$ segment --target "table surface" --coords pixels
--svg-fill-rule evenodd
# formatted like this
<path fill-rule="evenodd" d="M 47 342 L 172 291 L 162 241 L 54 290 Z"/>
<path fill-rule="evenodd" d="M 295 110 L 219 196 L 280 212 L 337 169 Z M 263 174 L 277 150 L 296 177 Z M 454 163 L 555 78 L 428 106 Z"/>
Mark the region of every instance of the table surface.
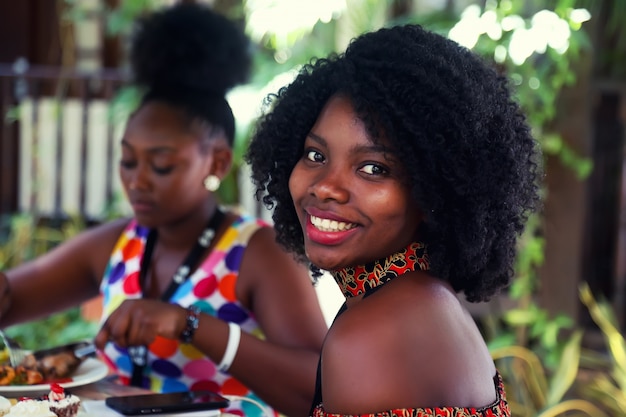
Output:
<path fill-rule="evenodd" d="M 93 383 L 78 387 L 70 388 L 71 392 L 82 399 L 97 400 L 103 400 L 108 397 L 115 396 L 149 394 L 153 392 L 148 390 L 136 387 L 119 384 L 115 375 L 109 375 L 101 380 Z"/>
<path fill-rule="evenodd" d="M 77 396 L 81 399 L 82 404 L 77 417 L 103 417 L 104 413 L 107 416 L 122 416 L 108 408 L 104 409 L 104 405 L 98 403 L 112 396 L 140 395 L 145 394 L 153 394 L 154 392 L 146 389 L 130 386 L 120 384 L 116 375 L 109 375 L 100 380 L 86 385 L 69 388 L 68 391 Z M 96 404 L 99 412 L 97 414 L 87 412 L 84 406 L 86 402 L 92 404 Z M 226 413 L 222 413 L 219 417 L 239 417 Z M 188 416 L 194 415 L 198 415 L 198 411 L 194 413 L 187 413 Z M 12 402 L 17 401 L 17 398 L 8 397 Z M 186 415 L 183 413 L 178 413 L 177 416 Z M 162 414 L 161 417 L 168 417 Z"/>
<path fill-rule="evenodd" d="M 93 383 L 69 389 L 71 393 L 78 396 L 84 404 L 85 401 L 101 401 L 108 397 L 113 396 L 147 394 L 152 393 L 148 390 L 119 384 L 115 375 L 109 375 L 101 380 Z M 90 417 L 95 416 L 86 411 L 84 406 L 82 406 L 77 417 Z M 117 415 L 111 409 L 111 415 Z"/>

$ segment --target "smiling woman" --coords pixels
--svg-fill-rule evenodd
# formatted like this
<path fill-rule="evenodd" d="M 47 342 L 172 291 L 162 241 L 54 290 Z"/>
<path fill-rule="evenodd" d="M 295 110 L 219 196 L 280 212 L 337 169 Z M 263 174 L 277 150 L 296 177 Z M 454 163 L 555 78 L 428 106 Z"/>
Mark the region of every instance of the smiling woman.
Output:
<path fill-rule="evenodd" d="M 303 260 L 331 273 L 346 299 L 325 339 L 318 368 L 316 392 L 309 416 L 454 416 L 465 417 L 510 416 L 503 383 L 478 329 L 456 293 L 463 293 L 469 302 L 486 300 L 508 285 L 512 274 L 516 242 L 529 213 L 537 208 L 540 153 L 518 105 L 513 101 L 506 81 L 468 50 L 417 25 L 405 25 L 365 34 L 352 41 L 344 53 L 313 61 L 302 69 L 293 83 L 268 98 L 269 110 L 260 120 L 247 154 L 259 196 L 272 208 L 279 242 Z"/>
<path fill-rule="evenodd" d="M 231 167 L 235 121 L 225 95 L 230 88 L 246 80 L 251 62 L 247 38 L 235 24 L 203 5 L 181 3 L 138 20 L 131 46 L 131 61 L 135 83 L 145 91 L 138 109 L 131 115 L 120 141 L 122 152 L 118 174 L 135 216 L 130 219 L 121 219 L 89 229 L 37 259 L 0 274 L 0 327 L 26 321 L 81 303 L 99 293 L 103 295 L 102 325 L 95 339 L 102 358 L 119 377 L 121 382 L 160 392 L 208 389 L 230 396 L 246 397 L 248 401 L 232 401 L 227 412 L 254 417 L 262 412 L 253 402 L 288 415 L 305 415 L 314 392 L 315 366 L 327 327 L 306 267 L 276 245 L 274 229 L 259 219 L 221 207 L 215 192 Z"/>

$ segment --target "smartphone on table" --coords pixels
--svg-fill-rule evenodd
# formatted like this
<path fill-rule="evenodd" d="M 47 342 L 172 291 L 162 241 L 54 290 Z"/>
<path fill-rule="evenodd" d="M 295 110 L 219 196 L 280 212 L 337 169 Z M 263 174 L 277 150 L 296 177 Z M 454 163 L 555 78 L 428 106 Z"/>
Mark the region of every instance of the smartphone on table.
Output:
<path fill-rule="evenodd" d="M 105 399 L 105 404 L 110 408 L 124 415 L 146 415 L 155 414 L 178 413 L 198 411 L 216 410 L 229 406 L 229 400 L 214 392 L 207 390 L 144 394 L 138 395 L 109 397 Z"/>

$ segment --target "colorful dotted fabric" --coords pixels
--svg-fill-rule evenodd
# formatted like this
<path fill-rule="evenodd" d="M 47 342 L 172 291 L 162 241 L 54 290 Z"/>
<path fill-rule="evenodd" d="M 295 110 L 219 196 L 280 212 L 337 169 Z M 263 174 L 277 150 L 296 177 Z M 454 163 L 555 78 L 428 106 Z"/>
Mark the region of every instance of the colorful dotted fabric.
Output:
<path fill-rule="evenodd" d="M 235 221 L 217 243 L 214 249 L 187 281 L 181 285 L 169 301 L 184 307 L 195 305 L 203 312 L 240 325 L 242 330 L 260 338 L 264 337 L 254 317 L 235 297 L 235 287 L 242 258 L 248 242 L 254 232 L 267 224 L 255 218 L 243 216 Z M 215 364 L 192 345 L 173 340 L 157 337 L 149 347 L 148 362 L 144 379 L 144 387 L 156 392 L 169 392 L 193 389 L 209 389 L 222 394 L 244 396 L 260 403 L 269 410 L 270 408 L 245 386 L 229 374 L 218 371 Z M 142 298 L 139 282 L 139 270 L 148 230 L 132 220 L 120 237 L 113 251 L 100 288 L 103 295 L 103 322 L 124 300 Z M 129 384 L 132 371 L 132 362 L 126 349 L 109 342 L 102 357 L 125 384 Z M 259 416 L 263 414 L 259 407 L 248 401 L 233 401 L 226 412 L 249 417 Z"/>

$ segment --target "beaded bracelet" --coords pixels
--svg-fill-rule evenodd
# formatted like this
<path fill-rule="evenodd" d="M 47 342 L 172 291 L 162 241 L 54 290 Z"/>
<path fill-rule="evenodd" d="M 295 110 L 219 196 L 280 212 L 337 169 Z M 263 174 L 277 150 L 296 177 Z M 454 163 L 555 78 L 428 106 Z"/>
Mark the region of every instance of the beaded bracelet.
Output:
<path fill-rule="evenodd" d="M 180 340 L 184 343 L 190 343 L 199 325 L 199 319 L 200 309 L 196 306 L 192 305 L 187 308 L 186 325 L 183 331 L 180 336 Z"/>
<path fill-rule="evenodd" d="M 224 373 L 228 371 L 236 355 L 239 346 L 241 335 L 241 330 L 240 326 L 232 322 L 229 322 L 229 334 L 226 348 L 223 357 L 221 361 L 217 367 L 219 371 Z"/>

